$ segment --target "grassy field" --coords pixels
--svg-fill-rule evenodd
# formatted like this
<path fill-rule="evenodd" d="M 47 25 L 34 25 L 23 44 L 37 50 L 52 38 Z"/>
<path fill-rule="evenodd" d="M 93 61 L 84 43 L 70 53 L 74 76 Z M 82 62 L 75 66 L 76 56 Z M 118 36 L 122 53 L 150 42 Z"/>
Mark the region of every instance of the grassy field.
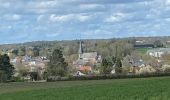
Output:
<path fill-rule="evenodd" d="M 134 79 L 104 80 L 84 81 L 72 81 L 60 82 L 40 83 L 12 83 L 0 84 L 0 100 L 170 100 L 170 77 L 161 77 L 159 78 L 143 78 L 139 79 L 139 78 Z"/>
<path fill-rule="evenodd" d="M 134 50 L 142 54 L 146 54 L 148 52 L 146 51 L 150 49 L 146 48 L 138 48 Z"/>

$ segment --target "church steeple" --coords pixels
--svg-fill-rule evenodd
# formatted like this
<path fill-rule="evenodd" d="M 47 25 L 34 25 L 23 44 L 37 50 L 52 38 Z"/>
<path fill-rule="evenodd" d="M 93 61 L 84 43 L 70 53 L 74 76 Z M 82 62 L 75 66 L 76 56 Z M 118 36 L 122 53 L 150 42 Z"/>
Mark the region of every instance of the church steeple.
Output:
<path fill-rule="evenodd" d="M 79 59 L 82 59 L 83 50 L 82 41 L 80 39 L 79 46 L 79 53 L 78 51 L 79 55 Z"/>

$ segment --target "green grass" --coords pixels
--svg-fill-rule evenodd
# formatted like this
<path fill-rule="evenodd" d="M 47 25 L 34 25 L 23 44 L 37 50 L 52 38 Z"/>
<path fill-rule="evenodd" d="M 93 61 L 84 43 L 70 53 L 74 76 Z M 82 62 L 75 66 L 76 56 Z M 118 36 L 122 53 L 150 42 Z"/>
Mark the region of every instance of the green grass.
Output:
<path fill-rule="evenodd" d="M 60 82 L 40 83 L 14 83 L 0 84 L 0 100 L 170 100 L 170 77 L 160 77 L 158 78 L 147 78 L 125 79 L 105 80 L 82 81 L 70 81 Z"/>
<path fill-rule="evenodd" d="M 138 48 L 134 50 L 142 54 L 146 54 L 148 52 L 146 51 L 150 49 L 146 48 Z"/>

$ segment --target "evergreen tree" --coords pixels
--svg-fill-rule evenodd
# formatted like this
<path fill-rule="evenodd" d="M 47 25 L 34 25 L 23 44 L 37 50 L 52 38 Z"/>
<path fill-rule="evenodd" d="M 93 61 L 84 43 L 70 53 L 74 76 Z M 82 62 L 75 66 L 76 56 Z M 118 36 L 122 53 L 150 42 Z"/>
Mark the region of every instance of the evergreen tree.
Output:
<path fill-rule="evenodd" d="M 50 62 L 48 63 L 48 67 L 47 71 L 48 75 L 53 76 L 65 76 L 67 73 L 67 68 L 68 64 L 66 63 L 64 58 L 63 57 L 62 51 L 59 49 L 55 49 L 50 57 Z"/>
<path fill-rule="evenodd" d="M 9 80 L 10 80 L 13 74 L 14 70 L 14 68 L 12 64 L 10 64 L 10 59 L 8 55 L 6 54 L 2 55 L 0 55 L 0 73 L 1 81 L 3 78 L 4 81 Z"/>
<path fill-rule="evenodd" d="M 110 74 L 112 69 L 112 64 L 109 62 L 108 62 L 106 58 L 103 58 L 102 63 L 101 69 L 101 73 L 107 75 L 105 74 Z"/>
<path fill-rule="evenodd" d="M 118 73 L 122 73 L 122 63 L 120 58 L 117 58 L 115 66 L 115 72 Z"/>
<path fill-rule="evenodd" d="M 116 62 L 116 56 L 115 58 L 113 55 L 112 60 L 113 66 Z"/>

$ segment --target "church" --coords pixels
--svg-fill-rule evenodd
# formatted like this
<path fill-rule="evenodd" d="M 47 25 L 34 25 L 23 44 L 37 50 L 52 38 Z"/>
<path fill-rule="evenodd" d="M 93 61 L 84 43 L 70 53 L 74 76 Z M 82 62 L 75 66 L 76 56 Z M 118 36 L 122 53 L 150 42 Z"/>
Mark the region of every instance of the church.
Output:
<path fill-rule="evenodd" d="M 102 61 L 100 54 L 99 56 L 97 52 L 84 52 L 83 48 L 83 44 L 81 40 L 79 43 L 79 47 L 78 54 L 79 55 L 77 61 L 76 60 L 75 65 L 77 69 L 77 70 L 82 71 L 92 71 L 92 67 L 96 64 L 101 62 L 101 59 Z"/>

